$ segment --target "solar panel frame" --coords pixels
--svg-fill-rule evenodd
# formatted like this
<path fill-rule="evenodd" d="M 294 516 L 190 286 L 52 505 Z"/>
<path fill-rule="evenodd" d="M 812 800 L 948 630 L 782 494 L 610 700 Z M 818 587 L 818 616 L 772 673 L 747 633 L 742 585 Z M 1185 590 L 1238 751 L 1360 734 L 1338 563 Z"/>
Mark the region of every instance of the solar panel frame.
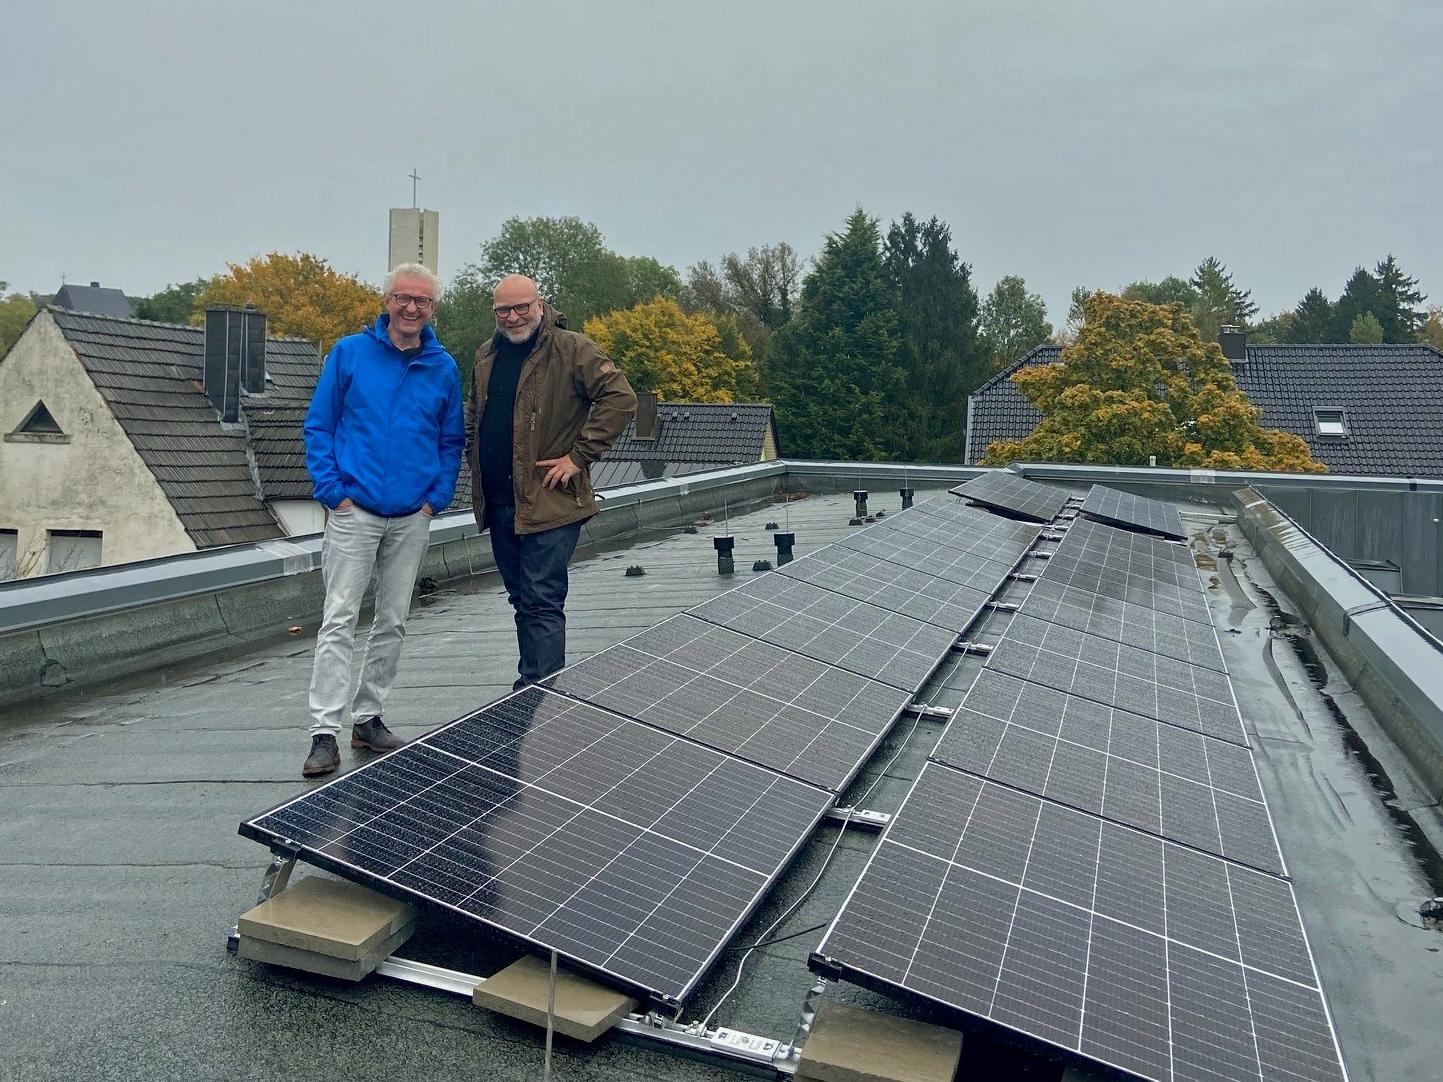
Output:
<path fill-rule="evenodd" d="M 1019 613 L 1013 614 L 1001 638 L 987 657 L 986 668 L 1201 733 L 1248 748 L 1248 742 L 1230 680 L 1226 675 Z"/>
<path fill-rule="evenodd" d="M 996 471 L 982 474 L 948 491 L 953 494 L 985 506 L 1002 510 L 1042 523 L 1052 522 L 1066 505 L 1073 493 L 1026 479 L 1006 471 Z"/>
<path fill-rule="evenodd" d="M 942 733 L 929 757 L 934 761 L 1112 821 L 1278 875 L 1288 874 L 1251 754 L 1246 748 L 984 668 Z"/>
<path fill-rule="evenodd" d="M 995 592 L 1021 562 L 1021 558 L 1010 562 L 989 559 L 948 542 L 926 541 L 907 534 L 889 530 L 873 531 L 869 529 L 848 536 L 836 542 L 837 546 L 860 552 L 958 584 L 988 593 Z"/>
<path fill-rule="evenodd" d="M 956 634 L 909 617 L 775 573 L 761 576 L 740 587 L 686 610 L 693 616 L 913 693 L 921 687 L 955 644 Z"/>
<path fill-rule="evenodd" d="M 609 984 L 640 994 L 659 1009 L 675 1013 L 835 801 L 829 792 L 585 703 L 532 686 L 440 728 L 404 747 L 242 823 L 239 833 L 393 896 L 440 906 L 539 950 L 552 950 Z M 706 934 L 687 935 L 710 920 Z"/>
<path fill-rule="evenodd" d="M 1081 1058 L 1161 1082 L 1233 1078 L 1335 1082 L 1347 1079 L 1338 1041 L 1290 882 L 928 761 L 808 964 L 816 972 L 1015 1030 Z"/>
<path fill-rule="evenodd" d="M 544 682 L 548 688 L 834 792 L 843 790 L 911 702 L 911 693 L 683 613 L 675 616 L 561 671 Z"/>
<path fill-rule="evenodd" d="M 1117 525 L 1128 529 L 1141 530 L 1180 540 L 1187 539 L 1187 533 L 1182 524 L 1179 512 L 1175 505 L 1094 483 L 1081 506 L 1082 513 L 1096 520 Z"/>

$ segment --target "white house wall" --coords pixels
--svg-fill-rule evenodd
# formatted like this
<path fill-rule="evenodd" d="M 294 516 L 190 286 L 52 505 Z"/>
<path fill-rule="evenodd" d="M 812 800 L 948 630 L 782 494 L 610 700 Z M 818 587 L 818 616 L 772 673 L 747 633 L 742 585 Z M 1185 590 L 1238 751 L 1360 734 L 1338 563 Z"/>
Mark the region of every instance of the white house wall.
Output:
<path fill-rule="evenodd" d="M 20 575 L 44 573 L 46 530 L 102 531 L 101 563 L 109 565 L 196 550 L 181 522 L 48 312 L 40 313 L 0 363 L 0 436 L 14 432 L 35 404 L 42 399 L 69 442 L 30 442 L 0 437 L 0 530 L 17 528 Z"/>
<path fill-rule="evenodd" d="M 325 510 L 323 505 L 313 500 L 273 500 L 267 504 L 279 519 L 287 537 L 291 537 L 319 533 L 325 529 Z"/>

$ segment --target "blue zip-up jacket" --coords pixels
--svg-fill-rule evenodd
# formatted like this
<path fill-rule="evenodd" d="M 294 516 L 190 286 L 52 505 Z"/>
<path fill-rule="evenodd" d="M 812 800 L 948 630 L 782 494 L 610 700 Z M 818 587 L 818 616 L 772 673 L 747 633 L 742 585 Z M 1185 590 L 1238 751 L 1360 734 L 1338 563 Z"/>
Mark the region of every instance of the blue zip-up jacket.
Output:
<path fill-rule="evenodd" d="M 411 515 L 428 502 L 434 514 L 442 513 L 453 499 L 465 437 L 459 370 L 429 325 L 422 329 L 420 354 L 410 360 L 389 340 L 389 315 L 382 314 L 371 329 L 337 340 L 324 365 L 304 423 L 307 463 L 316 500 L 333 509 L 346 497 L 367 511 L 386 516 Z"/>

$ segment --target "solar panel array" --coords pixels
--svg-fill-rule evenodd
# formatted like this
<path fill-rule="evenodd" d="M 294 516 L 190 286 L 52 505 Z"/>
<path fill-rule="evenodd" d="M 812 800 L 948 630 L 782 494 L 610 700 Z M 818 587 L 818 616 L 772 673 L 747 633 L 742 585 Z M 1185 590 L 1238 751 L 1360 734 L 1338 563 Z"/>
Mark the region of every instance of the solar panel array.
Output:
<path fill-rule="evenodd" d="M 1187 547 L 1078 518 L 1033 581 L 811 961 L 817 971 L 975 1015 L 1136 1076 L 1160 1080 L 1335 1080 L 1345 1078 L 1339 1050 L 1196 568 Z"/>
<path fill-rule="evenodd" d="M 1031 481 L 1006 471 L 983 474 L 950 490 L 954 494 L 959 495 L 975 503 L 1007 512 L 1038 522 L 1051 522 L 1065 506 L 1069 494 L 1061 489 Z"/>
<path fill-rule="evenodd" d="M 1185 539 L 1187 535 L 1182 526 L 1177 508 L 1171 504 L 1100 485 L 1093 484 L 1082 506 L 1083 513 L 1099 521 L 1125 527 L 1145 530 L 1170 538 Z"/>
<path fill-rule="evenodd" d="M 568 960 L 675 1012 L 974 617 L 1038 537 L 1038 529 L 949 501 L 948 507 L 914 508 L 700 605 L 570 667 L 548 680 L 467 716 L 243 824 L 241 833 L 369 886 L 445 908 Z"/>

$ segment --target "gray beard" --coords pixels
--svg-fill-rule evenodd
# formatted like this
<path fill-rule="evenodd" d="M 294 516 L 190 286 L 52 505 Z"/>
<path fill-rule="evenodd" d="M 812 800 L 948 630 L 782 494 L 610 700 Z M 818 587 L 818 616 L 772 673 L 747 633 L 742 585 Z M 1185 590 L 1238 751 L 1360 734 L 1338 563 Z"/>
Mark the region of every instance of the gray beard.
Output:
<path fill-rule="evenodd" d="M 513 344 L 518 344 L 525 341 L 535 333 L 539 326 L 539 320 L 535 323 L 528 323 L 515 330 L 504 327 L 499 328 L 506 339 Z"/>

